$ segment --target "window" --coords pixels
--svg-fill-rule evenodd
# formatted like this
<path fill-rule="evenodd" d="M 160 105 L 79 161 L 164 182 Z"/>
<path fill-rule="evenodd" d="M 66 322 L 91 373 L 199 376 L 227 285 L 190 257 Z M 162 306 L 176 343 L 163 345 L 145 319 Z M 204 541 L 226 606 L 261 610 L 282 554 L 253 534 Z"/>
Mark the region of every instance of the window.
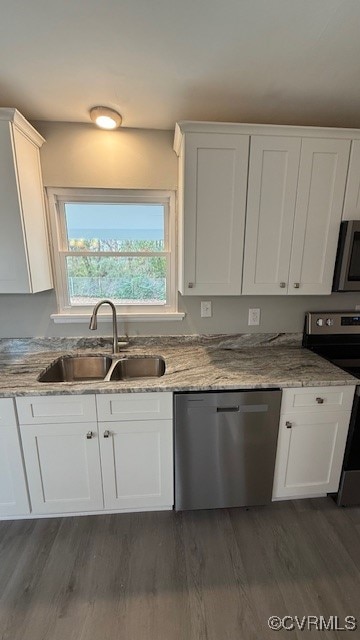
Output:
<path fill-rule="evenodd" d="M 50 223 L 52 237 L 55 284 L 60 315 L 80 316 L 89 313 L 97 302 L 105 297 L 111 299 L 122 314 L 131 315 L 176 314 L 175 241 L 174 194 L 170 192 L 154 191 L 124 191 L 89 189 L 49 189 Z"/>

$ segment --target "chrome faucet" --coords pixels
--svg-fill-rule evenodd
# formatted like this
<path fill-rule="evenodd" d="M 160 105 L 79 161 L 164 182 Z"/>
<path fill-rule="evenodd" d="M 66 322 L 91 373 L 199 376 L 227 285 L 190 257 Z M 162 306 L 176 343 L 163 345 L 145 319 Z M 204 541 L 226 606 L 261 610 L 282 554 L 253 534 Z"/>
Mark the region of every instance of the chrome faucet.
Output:
<path fill-rule="evenodd" d="M 98 309 L 104 304 L 109 304 L 112 310 L 113 328 L 113 353 L 115 354 L 119 353 L 118 337 L 117 322 L 116 310 L 115 306 L 112 301 L 108 300 L 109 299 L 105 299 L 98 302 L 95 306 L 93 310 L 89 325 L 90 330 L 97 330 L 97 315 Z"/>

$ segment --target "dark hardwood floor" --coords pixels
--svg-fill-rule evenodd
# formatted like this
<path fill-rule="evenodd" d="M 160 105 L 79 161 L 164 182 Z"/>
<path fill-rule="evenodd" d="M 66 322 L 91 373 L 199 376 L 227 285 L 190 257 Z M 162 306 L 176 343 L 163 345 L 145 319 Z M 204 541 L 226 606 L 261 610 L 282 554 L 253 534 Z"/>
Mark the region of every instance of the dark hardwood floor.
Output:
<path fill-rule="evenodd" d="M 260 640 L 279 637 L 360 638 L 360 509 L 339 509 L 330 498 L 273 504 L 269 507 L 176 513 L 166 512 L 0 522 L 0 640 Z M 359 619 L 359 629 L 355 631 L 271 631 L 266 622 L 271 615 L 300 617 L 306 615 L 339 616 L 340 622 L 349 614 Z"/>

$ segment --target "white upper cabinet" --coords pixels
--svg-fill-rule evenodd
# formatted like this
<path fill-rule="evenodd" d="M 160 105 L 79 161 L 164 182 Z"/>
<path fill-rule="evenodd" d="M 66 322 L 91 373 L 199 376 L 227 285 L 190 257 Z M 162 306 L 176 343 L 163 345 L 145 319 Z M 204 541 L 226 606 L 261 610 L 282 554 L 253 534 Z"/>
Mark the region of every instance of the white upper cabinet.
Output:
<path fill-rule="evenodd" d="M 360 220 L 360 140 L 353 140 L 350 158 L 348 176 L 342 220 Z"/>
<path fill-rule="evenodd" d="M 302 140 L 302 144 L 291 258 L 288 293 L 292 295 L 330 294 L 331 290 L 345 190 L 350 149 L 350 140 L 308 138 Z"/>
<path fill-rule="evenodd" d="M 350 140 L 335 139 L 252 136 L 251 143 L 245 245 L 243 294 L 289 294 L 293 295 L 330 294 L 331 290 L 339 229 L 341 219 L 350 148 Z"/>
<path fill-rule="evenodd" d="M 339 229 L 342 217 L 351 143 L 352 150 L 344 213 L 344 219 L 360 218 L 360 139 L 360 132 L 348 130 L 237 124 L 181 122 L 176 127 L 174 147 L 179 156 L 179 199 L 180 293 L 188 295 L 323 295 L 331 293 Z"/>
<path fill-rule="evenodd" d="M 298 137 L 262 136 L 251 136 L 247 213 L 243 279 L 243 294 L 264 294 L 283 295 L 287 293 L 296 197 L 301 141 Z"/>
<path fill-rule="evenodd" d="M 183 136 L 180 149 L 179 176 L 179 291 L 185 295 L 237 295 L 241 293 L 243 249 L 247 182 L 249 135 L 230 135 L 218 133 L 189 133 Z"/>
<path fill-rule="evenodd" d="M 44 198 L 39 155 L 39 149 L 44 140 L 22 116 L 14 109 L 0 108 L 0 189 L 1 193 L 0 216 L 2 231 L 0 235 L 0 293 L 33 293 L 51 288 L 52 284 L 45 214 Z"/>

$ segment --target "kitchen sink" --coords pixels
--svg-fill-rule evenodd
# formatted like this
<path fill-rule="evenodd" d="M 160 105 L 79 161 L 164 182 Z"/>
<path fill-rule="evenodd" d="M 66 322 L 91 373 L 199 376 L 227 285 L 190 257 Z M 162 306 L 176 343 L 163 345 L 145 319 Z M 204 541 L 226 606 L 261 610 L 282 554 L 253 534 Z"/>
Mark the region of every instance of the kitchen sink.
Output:
<path fill-rule="evenodd" d="M 141 378 L 160 377 L 164 375 L 165 371 L 165 360 L 161 357 L 155 357 L 149 356 L 147 357 L 129 357 L 115 361 L 112 368 L 107 377 L 110 381 L 121 380 L 128 380 Z"/>
<path fill-rule="evenodd" d="M 103 380 L 110 368 L 113 361 L 111 357 L 99 355 L 84 356 L 78 355 L 76 356 L 61 356 L 47 367 L 38 378 L 38 382 L 88 382 L 92 381 Z"/>
<path fill-rule="evenodd" d="M 47 383 L 66 382 L 117 381 L 141 378 L 162 377 L 165 372 L 165 363 L 164 359 L 160 357 L 144 356 L 126 357 L 122 358 L 98 355 L 78 355 L 74 356 L 66 355 L 60 357 L 50 364 L 38 377 L 38 381 Z"/>

